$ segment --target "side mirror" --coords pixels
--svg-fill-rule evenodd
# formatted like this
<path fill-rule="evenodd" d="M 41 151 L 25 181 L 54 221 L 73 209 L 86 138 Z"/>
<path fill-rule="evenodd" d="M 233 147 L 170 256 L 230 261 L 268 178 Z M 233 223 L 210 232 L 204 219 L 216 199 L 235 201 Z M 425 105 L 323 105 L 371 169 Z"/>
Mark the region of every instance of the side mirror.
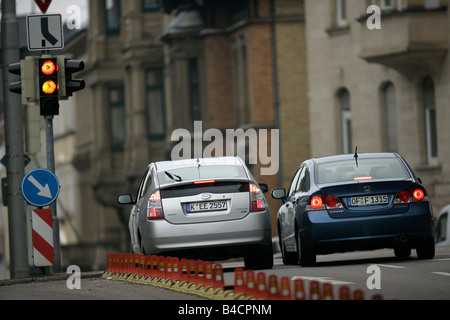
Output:
<path fill-rule="evenodd" d="M 263 193 L 267 193 L 269 189 L 267 184 L 265 183 L 258 183 L 258 184 L 260 188 Z"/>
<path fill-rule="evenodd" d="M 132 196 L 129 194 L 122 194 L 124 195 L 119 195 L 117 199 L 118 204 L 122 204 L 124 205 L 131 204 L 135 204 L 135 201 L 133 201 Z"/>
<path fill-rule="evenodd" d="M 284 188 L 276 188 L 271 191 L 271 194 L 272 198 L 277 199 L 281 199 L 283 202 L 284 204 L 286 196 L 286 192 Z"/>

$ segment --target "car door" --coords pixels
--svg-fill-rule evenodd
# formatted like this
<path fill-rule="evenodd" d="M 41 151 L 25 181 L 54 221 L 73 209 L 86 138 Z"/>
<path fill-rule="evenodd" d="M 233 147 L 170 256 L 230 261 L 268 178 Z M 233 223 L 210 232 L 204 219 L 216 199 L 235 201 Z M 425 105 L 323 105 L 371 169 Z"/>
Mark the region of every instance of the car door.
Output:
<path fill-rule="evenodd" d="M 151 170 L 147 169 L 144 175 L 137 193 L 136 198 L 136 202 L 133 206 L 130 214 L 129 221 L 129 227 L 132 250 L 135 253 L 141 253 L 140 243 L 140 239 L 138 233 L 138 224 L 140 213 L 143 208 L 145 204 L 145 195 L 151 183 L 152 175 Z"/>
<path fill-rule="evenodd" d="M 301 234 L 303 227 L 303 221 L 305 217 L 304 212 L 306 206 L 311 194 L 310 189 L 311 189 L 310 180 L 310 174 L 309 165 L 305 164 L 296 187 L 293 204 L 294 215 L 293 222 L 294 228 L 297 227 L 296 231 Z"/>
<path fill-rule="evenodd" d="M 280 215 L 279 219 L 281 227 L 281 237 L 286 251 L 295 251 L 296 247 L 295 234 L 295 204 L 297 197 L 296 192 L 305 167 L 302 165 L 298 170 L 294 176 L 289 189 L 286 197 L 286 201 L 280 209 Z"/>

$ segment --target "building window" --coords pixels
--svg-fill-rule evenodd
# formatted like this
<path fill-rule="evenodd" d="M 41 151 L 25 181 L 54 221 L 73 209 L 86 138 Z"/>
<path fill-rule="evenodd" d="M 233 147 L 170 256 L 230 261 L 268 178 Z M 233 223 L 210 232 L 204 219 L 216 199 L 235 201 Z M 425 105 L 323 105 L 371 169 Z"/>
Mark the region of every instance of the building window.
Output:
<path fill-rule="evenodd" d="M 346 5 L 346 1 L 344 0 L 336 0 L 336 5 L 337 21 L 337 25 L 340 26 L 345 26 L 348 24 L 347 20 Z"/>
<path fill-rule="evenodd" d="M 249 123 L 250 119 L 249 106 L 248 83 L 248 74 L 247 47 L 245 37 L 241 36 L 233 41 L 232 48 L 234 75 L 235 98 L 236 112 L 237 122 L 238 126 Z"/>
<path fill-rule="evenodd" d="M 148 134 L 149 138 L 165 138 L 165 117 L 164 98 L 163 77 L 163 73 L 161 68 L 151 68 L 147 70 L 145 75 L 146 79 L 146 104 L 147 116 Z"/>
<path fill-rule="evenodd" d="M 120 0 L 106 0 L 105 2 L 106 18 L 106 26 L 107 34 L 114 35 L 116 35 L 120 33 Z"/>
<path fill-rule="evenodd" d="M 193 121 L 201 120 L 201 115 L 199 93 L 199 79 L 198 66 L 198 62 L 197 58 L 191 58 L 189 61 L 189 84 L 190 100 L 191 116 Z"/>
<path fill-rule="evenodd" d="M 426 147 L 427 161 L 429 165 L 437 165 L 438 161 L 437 156 L 437 137 L 436 118 L 435 99 L 434 82 L 430 77 L 426 77 L 422 84 L 423 106 L 424 110 L 425 130 L 425 141 Z"/>
<path fill-rule="evenodd" d="M 386 134 L 386 141 L 387 151 L 392 152 L 398 152 L 398 141 L 397 118 L 396 95 L 394 84 L 389 83 L 384 86 L 383 91 L 383 96 L 385 112 L 385 122 L 386 126 L 385 130 Z"/>
<path fill-rule="evenodd" d="M 111 146 L 113 151 L 124 151 L 125 135 L 125 111 L 124 86 L 114 86 L 109 88 L 108 93 L 109 104 L 110 114 L 110 124 Z"/>
<path fill-rule="evenodd" d="M 341 89 L 338 94 L 339 104 L 341 115 L 341 129 L 342 147 L 342 151 L 344 154 L 351 153 L 352 146 L 351 123 L 350 95 L 347 89 Z"/>
<path fill-rule="evenodd" d="M 142 9 L 144 12 L 151 11 L 158 11 L 160 7 L 159 2 L 161 1 L 157 0 L 142 0 Z"/>
<path fill-rule="evenodd" d="M 381 9 L 383 10 L 387 10 L 392 9 L 392 1 L 390 0 L 381 0 Z"/>

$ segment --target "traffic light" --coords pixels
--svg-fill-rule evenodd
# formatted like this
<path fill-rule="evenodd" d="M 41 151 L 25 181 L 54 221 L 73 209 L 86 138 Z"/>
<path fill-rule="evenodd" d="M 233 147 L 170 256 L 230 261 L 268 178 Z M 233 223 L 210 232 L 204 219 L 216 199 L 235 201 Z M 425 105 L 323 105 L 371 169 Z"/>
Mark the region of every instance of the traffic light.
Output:
<path fill-rule="evenodd" d="M 21 76 L 21 81 L 13 82 L 9 84 L 9 91 L 15 93 L 20 94 L 29 101 L 36 101 L 36 85 L 35 56 L 28 56 L 24 59 L 17 63 L 10 64 L 7 70 L 11 73 L 16 74 Z"/>
<path fill-rule="evenodd" d="M 46 116 L 51 116 L 59 114 L 59 107 L 58 94 L 59 90 L 58 77 L 58 67 L 57 58 L 52 57 L 46 58 L 38 58 L 38 88 L 39 94 L 41 115 Z"/>
<path fill-rule="evenodd" d="M 22 63 L 20 62 L 16 62 L 18 63 L 13 63 L 8 66 L 8 71 L 13 74 L 20 75 L 21 75 Z M 18 82 L 13 82 L 9 84 L 9 91 L 14 93 L 21 94 L 22 92 L 22 82 L 20 81 L 16 81 Z"/>
<path fill-rule="evenodd" d="M 59 88 L 59 100 L 65 100 L 72 96 L 74 92 L 81 90 L 85 88 L 85 84 L 84 80 L 77 79 L 73 79 L 72 76 L 73 73 L 80 71 L 84 69 L 84 62 L 80 60 L 75 60 L 67 59 L 63 56 L 57 56 L 58 66 L 58 79 L 60 87 Z"/>
<path fill-rule="evenodd" d="M 84 80 L 78 79 L 73 79 L 72 76 L 73 73 L 81 71 L 84 69 L 84 62 L 81 60 L 77 60 L 65 59 L 65 97 L 72 96 L 74 91 L 75 92 L 81 90 L 85 88 L 85 84 Z"/>

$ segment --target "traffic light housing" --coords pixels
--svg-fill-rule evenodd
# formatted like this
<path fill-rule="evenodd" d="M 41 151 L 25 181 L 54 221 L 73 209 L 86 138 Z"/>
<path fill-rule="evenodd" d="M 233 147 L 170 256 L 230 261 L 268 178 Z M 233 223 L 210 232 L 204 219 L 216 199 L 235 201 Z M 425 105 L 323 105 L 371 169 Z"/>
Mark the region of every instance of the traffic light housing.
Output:
<path fill-rule="evenodd" d="M 21 77 L 22 69 L 22 62 L 16 62 L 18 63 L 13 63 L 8 66 L 8 71 L 13 74 L 20 75 Z M 22 81 L 17 81 L 9 84 L 9 91 L 14 93 L 21 94 L 22 94 Z"/>
<path fill-rule="evenodd" d="M 58 71 L 58 67 L 57 58 L 51 57 L 42 57 L 38 59 L 38 90 L 40 102 L 40 107 L 41 115 L 46 116 L 51 116 L 59 114 L 59 103 L 58 98 L 59 92 Z"/>
<path fill-rule="evenodd" d="M 36 101 L 36 71 L 35 60 L 36 60 L 34 56 L 28 56 L 24 59 L 17 63 L 10 64 L 7 70 L 11 73 L 16 74 L 21 76 L 21 81 L 13 82 L 9 84 L 9 91 L 15 93 L 20 94 L 29 101 Z"/>
<path fill-rule="evenodd" d="M 65 59 L 65 66 L 64 70 L 65 74 L 65 97 L 72 96 L 74 92 L 81 90 L 85 88 L 85 81 L 80 79 L 73 79 L 71 74 L 84 70 L 84 61 L 80 60 Z"/>
<path fill-rule="evenodd" d="M 9 84 L 9 91 L 20 94 L 30 102 L 39 100 L 41 115 L 46 116 L 59 115 L 59 100 L 65 100 L 72 96 L 74 92 L 79 91 L 85 88 L 85 84 L 84 80 L 71 78 L 74 73 L 84 70 L 84 62 L 81 60 L 66 59 L 63 55 L 56 56 L 44 55 L 40 57 L 28 56 L 19 62 L 8 65 L 8 72 L 21 76 L 21 80 L 13 82 Z"/>

